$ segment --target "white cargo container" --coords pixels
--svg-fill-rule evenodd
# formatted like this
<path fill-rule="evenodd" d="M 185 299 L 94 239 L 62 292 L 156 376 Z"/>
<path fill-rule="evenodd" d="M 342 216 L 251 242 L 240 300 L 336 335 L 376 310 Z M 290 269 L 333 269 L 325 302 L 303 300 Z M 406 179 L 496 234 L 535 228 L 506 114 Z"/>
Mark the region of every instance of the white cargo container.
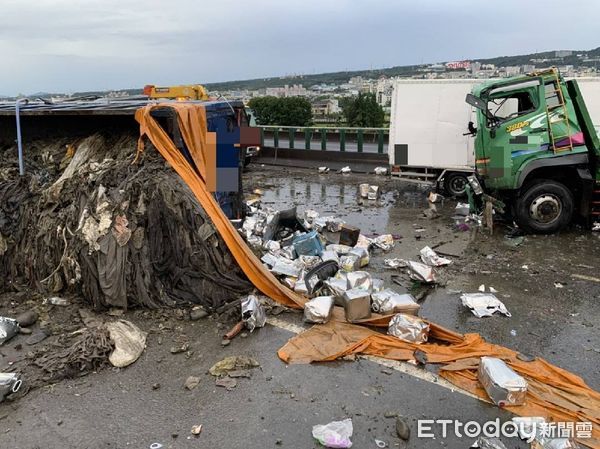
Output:
<path fill-rule="evenodd" d="M 468 134 L 467 126 L 469 121 L 475 122 L 472 109 L 465 101 L 466 95 L 471 92 L 472 87 L 488 80 L 478 79 L 419 80 L 407 79 L 395 81 L 392 98 L 388 152 L 392 175 L 433 182 L 439 187 L 445 189 L 448 194 L 459 195 L 463 192 L 467 177 L 474 172 L 474 138 Z M 600 125 L 600 78 L 577 78 L 581 90 L 593 121 L 596 125 Z"/>
<path fill-rule="evenodd" d="M 464 134 L 468 132 L 467 126 L 469 121 L 473 121 L 472 108 L 465 101 L 466 95 L 471 92 L 473 86 L 479 84 L 483 80 L 470 79 L 444 80 L 397 80 L 394 84 L 391 107 L 390 130 L 388 152 L 392 175 L 432 181 L 443 187 L 450 194 L 457 195 L 464 191 L 466 179 L 474 170 L 474 143 L 472 137 Z"/>

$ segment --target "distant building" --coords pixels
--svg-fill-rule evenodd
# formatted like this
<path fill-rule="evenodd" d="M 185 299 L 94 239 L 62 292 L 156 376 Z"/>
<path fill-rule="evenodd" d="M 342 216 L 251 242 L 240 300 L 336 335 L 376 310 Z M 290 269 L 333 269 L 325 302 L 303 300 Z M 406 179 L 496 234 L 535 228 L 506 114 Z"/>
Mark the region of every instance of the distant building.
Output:
<path fill-rule="evenodd" d="M 555 51 L 555 57 L 558 58 L 562 58 L 572 56 L 573 52 L 569 50 L 557 50 L 559 51 Z"/>
<path fill-rule="evenodd" d="M 338 100 L 336 99 L 328 99 L 326 100 L 317 101 L 312 104 L 312 110 L 313 116 L 318 117 L 322 117 L 340 113 L 341 111 Z"/>
<path fill-rule="evenodd" d="M 283 87 L 270 87 L 266 88 L 266 95 L 269 96 L 283 97 L 300 96 L 308 96 L 309 94 L 308 90 L 301 85 L 294 85 L 290 86 L 286 85 Z"/>

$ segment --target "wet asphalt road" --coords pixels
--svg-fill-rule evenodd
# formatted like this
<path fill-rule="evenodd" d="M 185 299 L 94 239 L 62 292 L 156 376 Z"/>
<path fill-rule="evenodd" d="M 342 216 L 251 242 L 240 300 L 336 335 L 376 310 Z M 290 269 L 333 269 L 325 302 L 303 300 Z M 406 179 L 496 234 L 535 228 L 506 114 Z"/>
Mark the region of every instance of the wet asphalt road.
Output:
<path fill-rule="evenodd" d="M 108 369 L 31 392 L 17 401 L 0 404 L 0 447 L 24 449 L 43 448 L 148 448 L 154 442 L 173 448 L 265 448 L 274 447 L 319 448 L 311 436 L 311 426 L 350 417 L 354 425 L 353 448 L 376 448 L 375 438 L 399 448 L 469 448 L 473 438 L 441 438 L 441 427 L 435 427 L 436 439 L 417 439 L 417 419 L 506 420 L 510 416 L 493 406 L 410 375 L 386 369 L 369 360 L 310 365 L 286 365 L 277 358 L 276 352 L 293 334 L 287 330 L 268 325 L 245 338 L 236 338 L 227 348 L 220 345 L 222 329 L 212 317 L 198 322 L 180 321 L 170 315 L 159 319 L 168 329 L 158 330 L 157 317 L 133 310 L 125 317 L 149 332 L 148 347 L 136 364 L 122 370 Z M 282 209 L 296 203 L 301 209 L 307 205 L 324 214 L 336 214 L 368 235 L 391 233 L 403 237 L 389 254 L 374 253 L 367 270 L 385 280 L 386 285 L 401 291 L 402 287 L 392 283 L 393 271 L 385 268 L 383 258 L 393 257 L 415 258 L 422 246 L 442 244 L 456 255 L 453 266 L 445 270 L 446 286 L 435 289 L 422 300 L 420 315 L 460 332 L 479 332 L 487 339 L 544 358 L 583 377 L 593 387 L 600 390 L 600 337 L 597 330 L 600 322 L 600 283 L 573 278 L 572 274 L 598 276 L 599 236 L 575 229 L 558 236 L 528 237 L 516 249 L 507 244 L 501 226 L 492 237 L 476 230 L 465 232 L 455 231 L 451 217 L 455 202 L 447 199 L 439 208 L 442 217 L 431 221 L 422 217 L 427 188 L 371 175 L 317 175 L 313 171 L 256 167 L 244 175 L 248 192 L 258 187 L 264 190 L 263 203 Z M 260 362 L 251 379 L 241 379 L 231 392 L 214 385 L 214 378 L 206 373 L 212 364 L 229 355 L 250 355 Z M 462 306 L 455 291 L 475 292 L 480 284 L 492 285 L 513 316 L 478 319 Z M 365 181 L 379 184 L 383 192 L 381 202 L 358 204 L 357 185 Z M 408 443 L 395 437 L 394 418 L 384 417 L 395 412 L 407 417 L 413 433 Z M 193 355 L 171 354 L 169 349 L 182 334 L 189 338 Z M 199 375 L 200 385 L 190 392 L 182 386 L 189 375 Z M 283 314 L 280 319 L 299 325 L 299 314 Z M 199 437 L 190 436 L 190 428 L 201 423 L 204 429 Z M 504 440 L 509 448 L 528 447 L 514 440 Z M 20 335 L 10 344 L 19 344 Z"/>

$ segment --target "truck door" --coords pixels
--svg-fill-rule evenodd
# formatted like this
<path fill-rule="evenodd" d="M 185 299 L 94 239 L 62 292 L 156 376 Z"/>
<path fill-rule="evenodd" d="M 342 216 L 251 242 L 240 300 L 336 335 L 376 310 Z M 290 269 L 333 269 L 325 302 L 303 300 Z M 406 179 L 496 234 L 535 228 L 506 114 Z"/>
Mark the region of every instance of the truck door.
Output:
<path fill-rule="evenodd" d="M 519 169 L 524 161 L 536 153 L 548 149 L 549 139 L 544 88 L 538 79 L 492 88 L 487 94 L 487 105 L 490 115 L 486 121 L 486 126 L 482 133 L 483 147 L 485 151 L 485 162 L 488 178 L 486 184 L 493 188 L 512 188 L 514 175 Z"/>

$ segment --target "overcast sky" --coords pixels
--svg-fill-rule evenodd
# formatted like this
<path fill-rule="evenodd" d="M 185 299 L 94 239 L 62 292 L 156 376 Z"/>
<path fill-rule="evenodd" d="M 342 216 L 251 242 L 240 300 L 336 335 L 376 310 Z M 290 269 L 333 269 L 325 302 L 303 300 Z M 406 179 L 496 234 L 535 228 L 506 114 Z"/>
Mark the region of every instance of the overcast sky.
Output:
<path fill-rule="evenodd" d="M 163 85 L 210 82 L 276 76 L 293 73 L 314 73 L 351 69 L 379 68 L 399 65 L 527 53 L 558 49 L 589 49 L 600 46 L 600 0 L 542 1 L 505 0 L 501 2 L 474 0 L 261 0 L 0 0 L 0 94 L 34 93 L 39 91 L 66 92 L 141 87 L 145 84 Z"/>

